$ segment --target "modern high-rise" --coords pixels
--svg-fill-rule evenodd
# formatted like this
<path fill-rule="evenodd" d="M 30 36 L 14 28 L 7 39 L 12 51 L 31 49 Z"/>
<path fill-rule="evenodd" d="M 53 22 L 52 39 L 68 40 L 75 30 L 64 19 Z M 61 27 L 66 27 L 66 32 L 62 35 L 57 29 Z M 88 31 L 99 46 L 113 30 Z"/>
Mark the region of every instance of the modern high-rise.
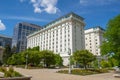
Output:
<path fill-rule="evenodd" d="M 18 23 L 14 28 L 13 38 L 12 43 L 12 47 L 16 47 L 16 52 L 20 52 L 25 50 L 27 47 L 27 40 L 26 36 L 31 33 L 38 30 L 42 29 L 42 27 L 37 25 L 24 22 L 20 22 L 22 23 Z"/>
<path fill-rule="evenodd" d="M 89 50 L 90 52 L 97 56 L 100 56 L 101 54 L 101 52 L 100 47 L 102 43 L 105 39 L 104 40 L 103 36 L 104 32 L 106 31 L 99 26 L 96 26 L 96 27 L 85 30 L 85 49 Z"/>
<path fill-rule="evenodd" d="M 12 43 L 12 38 L 5 35 L 0 34 L 0 46 L 4 48 L 6 45 L 10 45 L 11 47 Z"/>
<path fill-rule="evenodd" d="M 36 46 L 39 46 L 40 48 L 40 50 L 50 50 L 56 53 L 56 54 L 60 54 L 63 59 L 63 63 L 64 65 L 68 65 L 68 63 L 69 59 L 68 61 L 69 54 L 68 56 L 68 51 L 69 49 L 71 54 L 72 53 L 76 51 L 77 50 L 85 49 L 84 30 L 85 23 L 84 22 L 84 18 L 83 18 L 80 16 L 74 13 L 70 13 L 57 19 L 51 22 L 45 26 L 44 27 L 44 28 L 31 34 L 27 36 L 27 48 L 32 48 Z"/>
<path fill-rule="evenodd" d="M 5 35 L 0 34 L 0 61 L 2 61 L 3 53 L 3 51 L 6 45 L 10 45 L 11 47 L 12 43 L 12 38 Z"/>
<path fill-rule="evenodd" d="M 2 63 L 3 55 L 4 48 L 0 46 L 0 60 Z"/>

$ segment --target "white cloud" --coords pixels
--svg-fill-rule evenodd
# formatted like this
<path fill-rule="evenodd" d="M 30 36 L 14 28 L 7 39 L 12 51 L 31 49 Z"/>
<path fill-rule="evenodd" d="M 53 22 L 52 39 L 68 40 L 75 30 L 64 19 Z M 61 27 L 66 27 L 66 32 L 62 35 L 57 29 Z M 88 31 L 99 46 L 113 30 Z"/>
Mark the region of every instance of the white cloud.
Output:
<path fill-rule="evenodd" d="M 34 12 L 37 13 L 46 12 L 50 14 L 54 14 L 58 12 L 59 10 L 56 6 L 58 0 L 30 0 L 30 2 L 33 6 L 34 8 Z M 19 1 L 24 2 L 26 0 L 21 0 Z"/>
<path fill-rule="evenodd" d="M 4 24 L 3 24 L 1 20 L 0 21 L 0 30 L 5 30 L 6 28 Z"/>
<path fill-rule="evenodd" d="M 112 3 L 117 1 L 114 0 L 80 0 L 80 4 L 84 6 L 93 5 L 105 5 L 112 4 Z"/>
<path fill-rule="evenodd" d="M 33 4 L 35 14 L 36 13 L 40 13 L 44 11 L 50 14 L 53 14 L 57 13 L 58 9 L 56 6 L 57 2 L 57 0 L 31 0 L 32 5 Z"/>
<path fill-rule="evenodd" d="M 33 7 L 35 8 L 34 11 L 36 13 L 41 13 L 42 12 L 40 8 L 38 7 Z"/>

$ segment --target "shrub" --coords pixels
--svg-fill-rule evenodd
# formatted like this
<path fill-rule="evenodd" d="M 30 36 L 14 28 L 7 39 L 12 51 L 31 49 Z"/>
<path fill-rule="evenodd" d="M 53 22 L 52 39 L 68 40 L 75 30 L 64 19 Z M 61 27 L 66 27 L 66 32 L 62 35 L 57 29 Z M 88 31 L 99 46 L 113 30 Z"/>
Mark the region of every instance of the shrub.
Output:
<path fill-rule="evenodd" d="M 15 71 L 14 71 L 13 67 L 9 67 L 8 71 L 5 67 L 1 67 L 0 70 L 0 71 L 4 73 L 4 77 L 19 77 L 23 76 L 19 73 Z"/>
<path fill-rule="evenodd" d="M 7 68 L 5 67 L 0 67 L 0 71 L 2 72 L 6 72 L 7 70 Z"/>
<path fill-rule="evenodd" d="M 71 71 L 72 74 L 79 75 L 90 75 L 92 74 L 105 73 L 109 71 L 106 69 L 75 69 Z M 68 72 L 68 70 L 61 70 L 57 72 L 59 73 L 63 73 L 67 74 Z"/>
<path fill-rule="evenodd" d="M 102 60 L 101 63 L 101 67 L 104 68 L 109 68 L 110 67 L 110 63 L 108 61 Z"/>

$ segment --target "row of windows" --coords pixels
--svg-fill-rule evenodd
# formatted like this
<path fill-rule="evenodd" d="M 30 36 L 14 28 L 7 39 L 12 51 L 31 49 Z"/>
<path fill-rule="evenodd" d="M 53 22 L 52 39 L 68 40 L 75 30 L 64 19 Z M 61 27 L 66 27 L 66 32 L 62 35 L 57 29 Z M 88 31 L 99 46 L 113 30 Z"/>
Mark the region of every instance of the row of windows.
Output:
<path fill-rule="evenodd" d="M 54 48 L 56 48 L 56 52 L 60 50 L 61 51 L 62 51 L 66 50 L 66 48 L 63 50 L 63 46 L 67 47 L 70 46 L 70 30 L 68 26 L 68 29 L 65 30 L 65 27 L 61 28 L 56 30 L 54 30 L 50 33 L 45 34 L 45 32 L 41 34 L 40 34 L 34 38 L 32 39 L 28 39 L 30 40 L 28 44 L 34 45 L 32 44 L 37 45 L 41 45 L 39 46 L 43 49 L 45 49 L 45 48 L 54 50 Z M 61 44 L 64 43 L 64 45 Z M 60 48 L 60 49 L 57 48 L 61 47 Z"/>
<path fill-rule="evenodd" d="M 35 31 L 39 28 L 30 27 L 32 26 L 22 25 L 20 22 L 19 26 L 19 30 L 26 30 Z"/>

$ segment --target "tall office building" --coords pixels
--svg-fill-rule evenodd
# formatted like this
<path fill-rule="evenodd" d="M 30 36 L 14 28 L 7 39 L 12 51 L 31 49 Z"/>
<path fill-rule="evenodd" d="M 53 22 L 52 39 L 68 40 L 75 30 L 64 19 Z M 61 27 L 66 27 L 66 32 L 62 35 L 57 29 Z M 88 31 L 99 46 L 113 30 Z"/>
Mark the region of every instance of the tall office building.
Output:
<path fill-rule="evenodd" d="M 0 46 L 0 60 L 2 63 L 3 55 L 4 48 Z"/>
<path fill-rule="evenodd" d="M 102 43 L 104 40 L 103 35 L 105 30 L 98 26 L 96 27 L 85 30 L 85 49 L 89 50 L 89 51 L 95 55 L 100 56 L 101 54 L 101 52 L 100 47 Z"/>
<path fill-rule="evenodd" d="M 63 59 L 63 63 L 64 65 L 68 65 L 68 56 L 69 58 L 68 52 L 69 48 L 72 54 L 74 52 L 77 50 L 85 49 L 85 45 L 84 42 L 85 44 L 84 35 L 84 28 L 85 24 L 83 20 L 84 20 L 83 18 L 78 15 L 74 13 L 70 13 L 53 21 L 46 25 L 45 28 L 42 29 L 29 35 L 28 37 L 27 35 L 27 48 L 31 48 L 37 46 L 41 47 L 40 48 L 40 50 L 49 50 L 53 51 L 58 54 L 60 54 Z"/>
<path fill-rule="evenodd" d="M 42 29 L 43 28 L 37 25 L 24 22 L 20 22 L 22 23 L 18 23 L 14 28 L 13 38 L 12 43 L 12 47 L 16 46 L 14 47 L 16 47 L 16 51 L 19 52 L 24 51 L 27 47 L 27 40 L 26 36 L 31 33 L 38 30 Z"/>
<path fill-rule="evenodd" d="M 4 35 L 0 34 L 0 46 L 4 48 L 6 45 L 10 45 L 11 47 L 12 42 L 12 38 Z"/>
<path fill-rule="evenodd" d="M 7 36 L 3 35 L 0 34 L 0 61 L 2 61 L 3 53 L 3 51 L 6 45 L 10 45 L 11 47 L 12 42 L 12 38 Z"/>

